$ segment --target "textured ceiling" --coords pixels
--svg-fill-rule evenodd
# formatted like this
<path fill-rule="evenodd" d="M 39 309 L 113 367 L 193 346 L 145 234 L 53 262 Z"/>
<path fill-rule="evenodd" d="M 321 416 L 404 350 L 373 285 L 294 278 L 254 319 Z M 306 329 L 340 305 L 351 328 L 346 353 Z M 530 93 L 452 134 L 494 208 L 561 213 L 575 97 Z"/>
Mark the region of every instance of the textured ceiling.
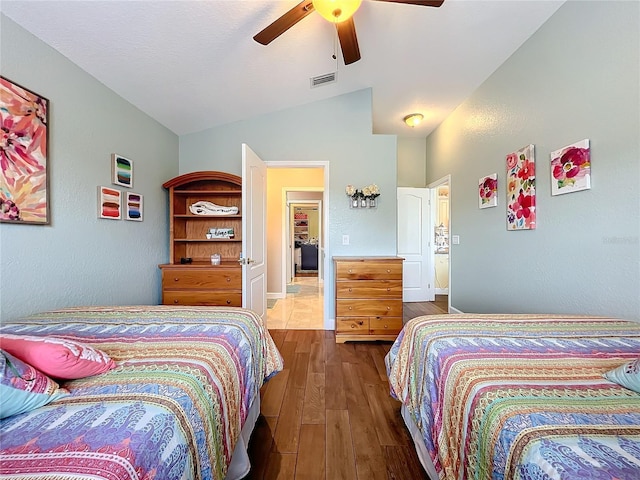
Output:
<path fill-rule="evenodd" d="M 362 60 L 345 67 L 338 49 L 338 60 L 331 59 L 336 39 L 334 27 L 314 12 L 266 47 L 255 42 L 251 37 L 298 2 L 289 0 L 71 1 L 0 1 L 2 12 L 120 95 L 177 134 L 181 135 L 366 88 L 373 88 L 373 133 L 425 137 L 555 12 L 564 1 L 528 0 L 446 0 L 440 9 L 365 0 L 354 17 Z M 337 71 L 337 82 L 310 89 L 310 77 Z M 403 115 L 417 111 L 426 114 L 424 123 L 412 130 L 402 123 Z"/>

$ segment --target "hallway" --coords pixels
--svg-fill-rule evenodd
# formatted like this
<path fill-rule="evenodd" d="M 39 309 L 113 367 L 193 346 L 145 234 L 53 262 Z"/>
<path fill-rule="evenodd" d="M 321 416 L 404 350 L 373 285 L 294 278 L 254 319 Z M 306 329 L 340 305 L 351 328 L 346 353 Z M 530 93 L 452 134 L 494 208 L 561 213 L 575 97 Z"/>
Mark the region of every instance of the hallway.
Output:
<path fill-rule="evenodd" d="M 288 284 L 286 298 L 277 300 L 272 308 L 267 308 L 267 329 L 313 330 L 323 330 L 323 306 L 324 292 L 323 285 L 316 276 L 294 276 L 293 284 Z"/>

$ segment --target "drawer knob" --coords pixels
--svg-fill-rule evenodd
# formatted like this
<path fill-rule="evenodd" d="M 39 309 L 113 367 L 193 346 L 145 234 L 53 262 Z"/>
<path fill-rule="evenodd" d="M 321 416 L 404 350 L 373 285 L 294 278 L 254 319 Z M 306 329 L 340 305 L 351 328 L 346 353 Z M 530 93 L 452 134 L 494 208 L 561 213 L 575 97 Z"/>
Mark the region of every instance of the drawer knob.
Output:
<path fill-rule="evenodd" d="M 351 273 L 352 273 L 352 269 L 349 269 L 348 272 Z"/>
<path fill-rule="evenodd" d="M 178 282 L 179 280 L 179 278 L 177 277 L 173 279 L 175 280 L 173 281 Z"/>
<path fill-rule="evenodd" d="M 354 328 L 356 328 L 356 325 L 352 324 L 351 325 L 352 330 Z"/>
<path fill-rule="evenodd" d="M 179 300 L 178 299 L 174 299 L 174 304 L 178 304 L 179 302 Z"/>
<path fill-rule="evenodd" d="M 387 310 L 389 311 L 391 307 L 389 306 L 387 306 Z"/>
<path fill-rule="evenodd" d="M 387 269 L 387 273 L 390 273 L 390 269 Z"/>
<path fill-rule="evenodd" d="M 385 324 L 384 327 L 386 329 L 389 327 Z"/>
<path fill-rule="evenodd" d="M 354 308 L 351 306 L 348 307 L 350 311 L 351 310 Z"/>
<path fill-rule="evenodd" d="M 231 304 L 231 300 L 227 299 L 226 302 L 229 306 Z"/>
<path fill-rule="evenodd" d="M 352 288 L 349 288 L 348 291 L 351 292 L 352 292 Z"/>
<path fill-rule="evenodd" d="M 358 323 L 357 321 L 358 325 L 362 326 L 364 322 L 362 321 L 358 321 Z"/>
<path fill-rule="evenodd" d="M 226 277 L 226 281 L 229 282 L 231 281 L 231 278 L 230 277 Z"/>
<path fill-rule="evenodd" d="M 387 288 L 387 291 L 390 291 L 390 288 Z"/>

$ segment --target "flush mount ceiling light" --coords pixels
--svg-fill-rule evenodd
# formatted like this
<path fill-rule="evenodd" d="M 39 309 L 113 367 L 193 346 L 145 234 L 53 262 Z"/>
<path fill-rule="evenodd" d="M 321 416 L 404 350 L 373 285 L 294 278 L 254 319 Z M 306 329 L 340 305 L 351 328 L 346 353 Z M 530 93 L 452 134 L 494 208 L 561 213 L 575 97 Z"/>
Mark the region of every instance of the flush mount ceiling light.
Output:
<path fill-rule="evenodd" d="M 408 126 L 412 127 L 412 128 L 416 126 L 423 120 L 424 116 L 423 114 L 419 113 L 413 113 L 404 117 L 404 121 Z"/>
<path fill-rule="evenodd" d="M 348 20 L 357 10 L 360 6 L 362 0 L 313 0 L 312 3 L 315 10 L 324 18 L 333 23 L 339 23 Z"/>

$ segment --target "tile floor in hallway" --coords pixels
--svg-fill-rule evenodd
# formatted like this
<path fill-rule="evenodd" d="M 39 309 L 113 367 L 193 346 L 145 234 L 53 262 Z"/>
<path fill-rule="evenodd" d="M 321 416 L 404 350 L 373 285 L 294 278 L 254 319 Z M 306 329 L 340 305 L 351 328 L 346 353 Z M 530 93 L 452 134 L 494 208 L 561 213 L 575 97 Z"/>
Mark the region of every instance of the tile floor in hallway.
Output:
<path fill-rule="evenodd" d="M 304 277 L 295 277 L 291 285 L 295 287 L 299 287 L 298 291 L 294 293 L 287 293 L 286 298 L 278 299 L 273 308 L 267 309 L 267 329 L 275 329 L 320 330 L 324 329 L 323 320 L 323 306 L 324 300 L 323 283 L 319 281 L 317 276 L 311 277 L 306 276 Z"/>

